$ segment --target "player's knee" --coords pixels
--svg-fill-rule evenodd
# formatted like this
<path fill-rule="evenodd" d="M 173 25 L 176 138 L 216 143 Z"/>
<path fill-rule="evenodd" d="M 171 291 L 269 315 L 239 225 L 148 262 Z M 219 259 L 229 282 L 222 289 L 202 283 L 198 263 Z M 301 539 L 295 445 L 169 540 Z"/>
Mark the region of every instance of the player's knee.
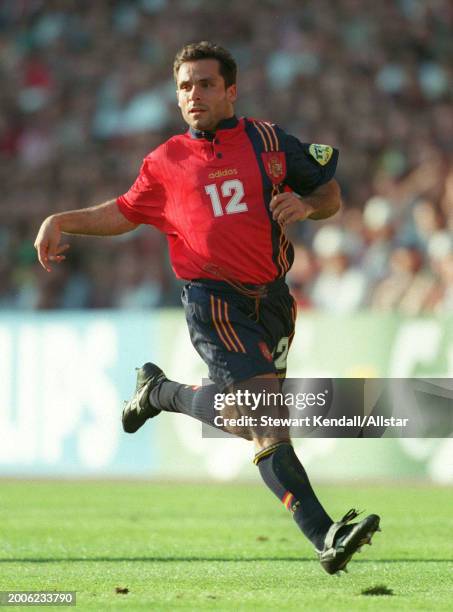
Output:
<path fill-rule="evenodd" d="M 220 413 L 222 421 L 222 429 L 226 432 L 249 441 L 253 439 L 252 433 L 248 424 L 241 414 L 236 405 L 224 405 L 221 410 Z"/>
<path fill-rule="evenodd" d="M 253 440 L 256 453 L 262 451 L 272 446 L 282 443 L 290 443 L 290 436 L 289 431 L 282 432 L 275 434 L 266 436 L 261 434 L 253 434 Z"/>

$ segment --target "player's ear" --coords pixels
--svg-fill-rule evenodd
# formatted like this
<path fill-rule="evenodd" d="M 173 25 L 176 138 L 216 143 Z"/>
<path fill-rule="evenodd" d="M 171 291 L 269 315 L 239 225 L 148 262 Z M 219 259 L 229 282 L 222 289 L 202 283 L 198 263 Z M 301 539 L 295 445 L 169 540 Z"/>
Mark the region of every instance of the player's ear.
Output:
<path fill-rule="evenodd" d="M 231 103 L 235 102 L 237 98 L 237 86 L 238 85 L 234 84 L 228 87 L 226 91 L 227 96 L 227 100 Z"/>

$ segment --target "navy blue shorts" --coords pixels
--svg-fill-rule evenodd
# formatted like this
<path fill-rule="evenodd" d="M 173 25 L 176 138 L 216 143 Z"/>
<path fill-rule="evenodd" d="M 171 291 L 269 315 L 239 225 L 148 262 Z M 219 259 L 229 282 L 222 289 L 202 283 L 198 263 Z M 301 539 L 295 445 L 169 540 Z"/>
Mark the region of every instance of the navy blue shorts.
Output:
<path fill-rule="evenodd" d="M 297 309 L 295 302 L 283 278 L 259 288 L 263 295 L 259 298 L 246 296 L 234 289 L 226 282 L 205 279 L 190 282 L 183 288 L 182 300 L 192 343 L 195 348 L 209 368 L 209 377 L 217 386 L 223 392 L 234 383 L 240 382 L 258 375 L 275 373 L 281 378 L 285 378 L 287 356 L 294 334 Z M 256 289 L 254 285 L 243 285 L 247 288 Z"/>

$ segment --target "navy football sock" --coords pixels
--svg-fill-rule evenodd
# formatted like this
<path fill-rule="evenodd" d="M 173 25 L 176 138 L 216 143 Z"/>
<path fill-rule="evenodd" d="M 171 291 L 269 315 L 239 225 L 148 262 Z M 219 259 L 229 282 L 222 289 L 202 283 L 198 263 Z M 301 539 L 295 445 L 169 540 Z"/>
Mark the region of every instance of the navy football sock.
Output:
<path fill-rule="evenodd" d="M 219 391 L 215 385 L 197 386 L 191 386 L 182 384 L 169 380 L 165 380 L 150 391 L 149 399 L 152 406 L 164 411 L 180 413 L 191 416 L 202 422 L 215 427 L 214 418 L 220 413 L 214 409 L 214 397 Z"/>
<path fill-rule="evenodd" d="M 307 475 L 297 457 L 291 444 L 287 443 L 280 443 L 263 450 L 255 456 L 255 462 L 265 483 L 293 514 L 294 519 L 301 530 L 314 545 L 316 549 L 322 550 L 324 546 L 324 538 L 330 526 L 333 522 L 324 509 L 313 491 Z"/>

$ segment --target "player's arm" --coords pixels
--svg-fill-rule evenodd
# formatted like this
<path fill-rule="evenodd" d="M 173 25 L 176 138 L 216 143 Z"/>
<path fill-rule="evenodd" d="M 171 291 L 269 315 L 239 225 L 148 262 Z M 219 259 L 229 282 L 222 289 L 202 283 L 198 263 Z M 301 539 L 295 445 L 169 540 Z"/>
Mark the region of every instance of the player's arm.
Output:
<path fill-rule="evenodd" d="M 125 233 L 134 229 L 138 226 L 127 219 L 120 210 L 115 199 L 93 207 L 54 214 L 46 218 L 39 229 L 34 245 L 37 251 L 39 262 L 47 271 L 51 271 L 49 262 L 59 263 L 65 259 L 64 252 L 69 248 L 69 244 L 61 244 L 62 234 L 71 234 L 101 236 L 111 236 Z"/>
<path fill-rule="evenodd" d="M 331 217 L 339 211 L 341 207 L 341 191 L 338 183 L 335 179 L 331 179 L 330 181 L 320 186 L 308 196 L 299 196 L 303 205 L 307 210 L 311 209 L 312 211 L 307 215 L 309 219 L 316 220 L 321 220 Z"/>
<path fill-rule="evenodd" d="M 328 218 L 337 212 L 341 206 L 341 197 L 339 185 L 334 178 L 339 154 L 338 150 L 328 145 L 304 143 L 276 127 L 280 141 L 286 157 L 286 174 L 285 183 L 292 191 L 279 194 L 272 199 L 271 208 L 274 218 L 281 224 L 286 224 L 307 219 L 319 220 Z"/>
<path fill-rule="evenodd" d="M 325 219 L 335 214 L 341 208 L 341 194 L 339 185 L 335 179 L 331 180 L 317 187 L 313 192 L 306 196 L 300 196 L 293 192 L 286 192 L 278 194 L 272 198 L 270 205 L 274 220 L 283 225 L 307 219 L 318 220 Z"/>

